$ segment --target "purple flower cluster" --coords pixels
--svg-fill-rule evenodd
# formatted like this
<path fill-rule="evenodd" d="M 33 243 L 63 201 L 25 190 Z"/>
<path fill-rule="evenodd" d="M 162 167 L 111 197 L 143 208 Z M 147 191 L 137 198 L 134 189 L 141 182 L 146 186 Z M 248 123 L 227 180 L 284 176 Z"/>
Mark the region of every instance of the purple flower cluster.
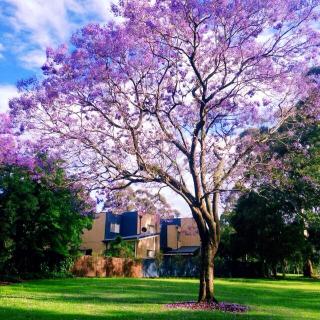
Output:
<path fill-rule="evenodd" d="M 187 302 L 181 302 L 177 303 L 167 304 L 166 307 L 170 309 L 182 309 L 203 310 L 216 310 L 225 312 L 240 313 L 246 312 L 249 311 L 249 307 L 247 306 L 234 303 L 222 302 L 217 303 L 213 302 L 201 302 L 199 303 L 194 301 L 191 301 Z"/>
<path fill-rule="evenodd" d="M 35 163 L 34 154 L 34 146 L 29 140 L 25 139 L 21 139 L 19 135 L 24 131 L 24 127 L 22 123 L 19 129 L 19 134 L 15 132 L 11 117 L 7 114 L 3 113 L 0 113 L 0 166 L 4 165 L 18 165 L 26 167 L 30 169 L 34 167 Z"/>

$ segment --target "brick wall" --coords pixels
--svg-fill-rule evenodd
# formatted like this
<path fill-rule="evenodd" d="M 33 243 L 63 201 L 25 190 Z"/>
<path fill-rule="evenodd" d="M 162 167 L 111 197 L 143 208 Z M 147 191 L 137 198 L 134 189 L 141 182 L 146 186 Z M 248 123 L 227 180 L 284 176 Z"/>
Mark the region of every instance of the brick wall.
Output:
<path fill-rule="evenodd" d="M 141 278 L 143 274 L 142 267 L 142 263 L 134 261 L 129 259 L 105 257 L 85 256 L 81 256 L 75 263 L 72 269 L 72 273 L 76 276 L 81 277 L 124 277 Z"/>

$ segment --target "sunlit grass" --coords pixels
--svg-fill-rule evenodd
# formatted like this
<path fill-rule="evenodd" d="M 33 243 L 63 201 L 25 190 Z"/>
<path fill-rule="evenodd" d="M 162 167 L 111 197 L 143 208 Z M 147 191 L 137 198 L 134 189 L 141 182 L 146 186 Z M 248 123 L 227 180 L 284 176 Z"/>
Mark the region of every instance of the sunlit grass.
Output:
<path fill-rule="evenodd" d="M 0 320 L 44 319 L 48 320 L 117 319 L 245 319 L 320 319 L 320 281 L 295 279 L 291 280 L 280 280 L 216 279 L 216 294 L 219 300 L 249 305 L 251 309 L 249 313 L 236 315 L 219 312 L 212 312 L 181 310 L 167 310 L 164 304 L 179 301 L 186 301 L 195 299 L 197 291 L 197 280 L 191 279 L 103 279 L 73 279 L 32 281 L 13 285 L 0 287 Z"/>

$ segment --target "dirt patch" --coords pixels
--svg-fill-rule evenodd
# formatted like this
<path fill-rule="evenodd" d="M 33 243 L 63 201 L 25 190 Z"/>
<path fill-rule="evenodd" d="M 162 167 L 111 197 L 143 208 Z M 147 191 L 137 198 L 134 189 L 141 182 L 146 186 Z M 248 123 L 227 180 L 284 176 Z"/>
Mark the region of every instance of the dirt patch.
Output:
<path fill-rule="evenodd" d="M 216 303 L 212 302 L 212 303 L 203 302 L 199 303 L 194 301 L 189 301 L 191 302 L 181 302 L 177 303 L 167 304 L 166 307 L 170 309 L 182 309 L 203 310 L 217 310 L 225 312 L 240 313 L 248 312 L 249 308 L 248 306 L 233 303 L 223 302 Z"/>
<path fill-rule="evenodd" d="M 10 285 L 10 283 L 8 282 L 4 282 L 0 281 L 0 286 Z"/>

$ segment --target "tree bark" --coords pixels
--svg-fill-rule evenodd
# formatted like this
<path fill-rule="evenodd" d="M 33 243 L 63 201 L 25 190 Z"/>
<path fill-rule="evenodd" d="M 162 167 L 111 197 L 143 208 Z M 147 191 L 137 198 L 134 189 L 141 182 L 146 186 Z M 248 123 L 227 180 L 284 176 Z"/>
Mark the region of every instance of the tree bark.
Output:
<path fill-rule="evenodd" d="M 217 252 L 220 240 L 220 227 L 218 211 L 219 203 L 219 193 L 217 192 L 213 194 L 212 208 L 210 207 L 209 198 L 199 207 L 190 206 L 193 216 L 197 224 L 200 238 L 201 240 L 201 249 L 200 272 L 200 277 L 198 302 L 208 301 L 206 302 L 219 302 L 215 299 L 214 292 L 214 259 Z"/>
<path fill-rule="evenodd" d="M 205 302 L 203 301 L 212 302 L 217 302 L 214 296 L 214 259 L 216 251 L 214 246 L 209 242 L 202 242 L 201 247 L 201 256 L 200 277 L 199 294 L 198 298 L 198 302 Z"/>
<path fill-rule="evenodd" d="M 305 277 L 311 277 L 309 278 L 313 277 L 314 273 L 313 272 L 313 268 L 312 261 L 309 259 L 308 258 L 305 264 L 303 272 Z"/>

